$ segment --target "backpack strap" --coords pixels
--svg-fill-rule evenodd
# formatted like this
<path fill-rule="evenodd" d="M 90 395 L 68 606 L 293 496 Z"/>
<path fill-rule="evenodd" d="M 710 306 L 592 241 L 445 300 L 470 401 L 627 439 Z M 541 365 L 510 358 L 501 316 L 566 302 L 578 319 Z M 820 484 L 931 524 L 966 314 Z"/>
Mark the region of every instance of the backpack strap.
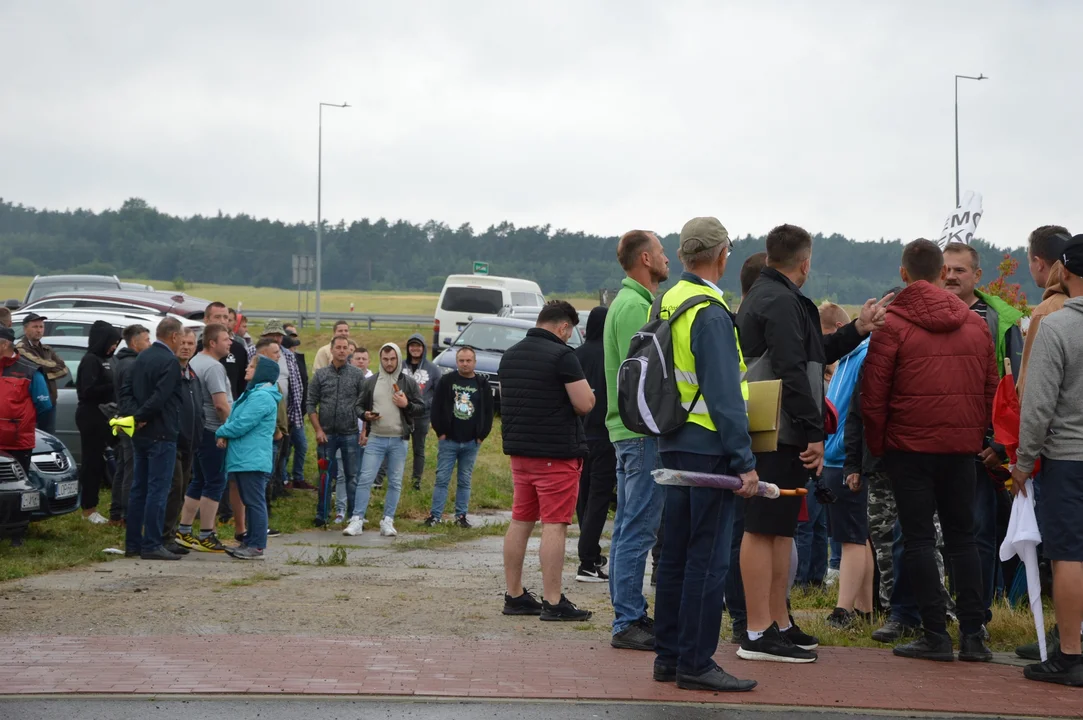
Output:
<path fill-rule="evenodd" d="M 710 295 L 703 294 L 689 298 L 674 310 L 667 319 L 670 324 L 674 322 L 685 312 L 705 302 L 712 304 L 725 309 L 725 306 L 716 298 Z"/>

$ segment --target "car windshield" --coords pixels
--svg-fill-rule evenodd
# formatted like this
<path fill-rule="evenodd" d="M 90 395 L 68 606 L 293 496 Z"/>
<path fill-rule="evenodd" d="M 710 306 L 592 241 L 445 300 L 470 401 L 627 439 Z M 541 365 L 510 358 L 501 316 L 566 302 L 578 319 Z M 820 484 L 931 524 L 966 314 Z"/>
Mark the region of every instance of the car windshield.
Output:
<path fill-rule="evenodd" d="M 509 326 L 478 322 L 474 322 L 466 327 L 453 344 L 457 346 L 468 346 L 492 352 L 502 353 L 515 344 L 525 338 L 528 328 Z"/>
<path fill-rule="evenodd" d="M 117 282 L 87 280 L 89 281 L 35 282 L 26 303 L 32 302 L 47 295 L 63 292 L 109 290 L 119 290 Z"/>
<path fill-rule="evenodd" d="M 445 311 L 465 313 L 498 314 L 503 304 L 503 298 L 501 290 L 473 287 L 453 287 L 445 288 L 444 296 L 441 303 L 441 309 Z"/>

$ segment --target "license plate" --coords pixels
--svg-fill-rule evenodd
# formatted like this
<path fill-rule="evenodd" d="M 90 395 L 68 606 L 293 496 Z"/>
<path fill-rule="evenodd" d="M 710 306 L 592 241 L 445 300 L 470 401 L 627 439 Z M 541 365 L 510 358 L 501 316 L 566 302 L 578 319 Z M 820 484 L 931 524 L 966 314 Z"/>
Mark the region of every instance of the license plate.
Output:
<path fill-rule="evenodd" d="M 57 484 L 56 496 L 58 499 L 71 497 L 78 494 L 79 486 L 77 481 L 69 481 Z"/>
<path fill-rule="evenodd" d="M 36 492 L 31 492 L 27 493 L 23 493 L 21 499 L 21 510 L 34 510 L 39 508 L 40 504 L 40 495 Z"/>

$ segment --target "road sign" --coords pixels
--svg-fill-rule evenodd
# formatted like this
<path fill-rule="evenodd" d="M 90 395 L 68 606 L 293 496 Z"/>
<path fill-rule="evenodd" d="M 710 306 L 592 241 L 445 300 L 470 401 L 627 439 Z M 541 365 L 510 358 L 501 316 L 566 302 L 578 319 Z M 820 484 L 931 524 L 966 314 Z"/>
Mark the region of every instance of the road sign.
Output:
<path fill-rule="evenodd" d="M 481 261 L 474 261 L 473 266 L 473 273 L 476 274 L 489 275 L 489 263 Z"/>
<path fill-rule="evenodd" d="M 301 255 L 293 255 L 292 260 L 293 284 L 298 286 L 303 285 L 311 285 L 315 279 L 315 265 L 314 260 L 311 256 Z"/>

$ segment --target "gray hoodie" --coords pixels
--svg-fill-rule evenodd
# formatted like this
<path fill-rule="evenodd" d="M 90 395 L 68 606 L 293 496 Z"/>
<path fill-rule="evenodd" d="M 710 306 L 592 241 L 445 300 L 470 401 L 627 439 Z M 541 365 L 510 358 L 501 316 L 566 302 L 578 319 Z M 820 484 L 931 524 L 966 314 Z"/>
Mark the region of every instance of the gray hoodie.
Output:
<path fill-rule="evenodd" d="M 1027 372 L 1027 384 L 1022 407 L 1017 467 L 1029 473 L 1038 457 L 1043 455 L 1055 460 L 1083 461 L 1083 366 L 1078 357 L 1083 344 L 1083 296 L 1067 300 L 1063 309 L 1044 318 L 1034 341 Z"/>
<path fill-rule="evenodd" d="M 438 367 L 428 359 L 428 347 L 423 336 L 415 333 L 408 338 L 406 349 L 402 356 L 403 361 L 402 372 L 411 377 L 418 385 L 425 407 L 423 415 L 429 415 L 430 413 L 436 385 L 442 374 Z M 422 354 L 419 362 L 415 366 L 408 354 L 409 344 L 418 341 L 422 346 Z"/>

